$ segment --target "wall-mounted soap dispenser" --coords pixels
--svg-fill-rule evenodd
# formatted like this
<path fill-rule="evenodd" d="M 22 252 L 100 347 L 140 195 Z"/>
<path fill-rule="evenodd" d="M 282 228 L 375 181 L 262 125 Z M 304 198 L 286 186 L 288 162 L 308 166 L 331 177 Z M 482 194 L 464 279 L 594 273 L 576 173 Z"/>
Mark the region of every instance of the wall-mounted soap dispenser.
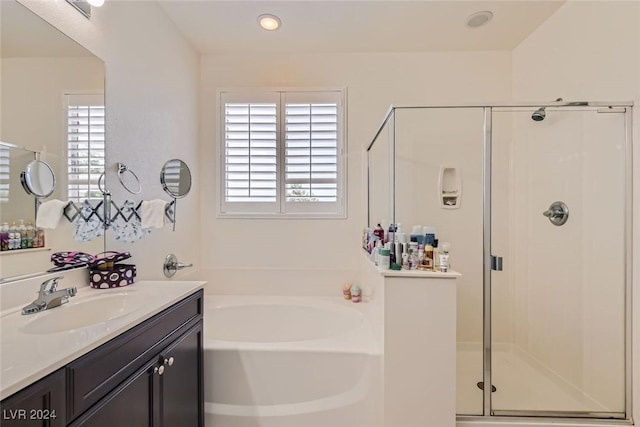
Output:
<path fill-rule="evenodd" d="M 460 207 L 462 190 L 461 181 L 461 174 L 458 167 L 441 166 L 440 170 L 438 186 L 438 195 L 440 207 L 444 209 L 456 209 Z"/>

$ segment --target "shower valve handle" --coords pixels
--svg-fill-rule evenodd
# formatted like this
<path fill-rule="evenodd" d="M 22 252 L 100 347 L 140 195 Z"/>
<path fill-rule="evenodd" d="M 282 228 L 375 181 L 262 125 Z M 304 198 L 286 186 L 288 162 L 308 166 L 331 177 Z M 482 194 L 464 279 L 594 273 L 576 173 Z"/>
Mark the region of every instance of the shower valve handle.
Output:
<path fill-rule="evenodd" d="M 566 204 L 560 201 L 556 201 L 547 210 L 543 212 L 543 215 L 549 219 L 554 225 L 559 226 L 565 224 L 568 219 L 569 214 L 569 210 Z"/>

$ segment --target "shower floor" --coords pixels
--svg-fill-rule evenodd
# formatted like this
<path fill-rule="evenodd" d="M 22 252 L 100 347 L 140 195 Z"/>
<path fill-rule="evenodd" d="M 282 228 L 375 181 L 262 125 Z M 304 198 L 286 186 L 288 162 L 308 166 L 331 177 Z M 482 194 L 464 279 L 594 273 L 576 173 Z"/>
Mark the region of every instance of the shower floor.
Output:
<path fill-rule="evenodd" d="M 607 409 L 557 376 L 545 369 L 532 363 L 523 356 L 512 350 L 510 346 L 504 344 L 504 348 L 493 349 L 493 384 L 498 390 L 492 394 L 492 405 L 494 410 L 549 411 L 607 411 Z M 483 391 L 477 387 L 477 383 L 482 380 L 483 369 L 482 348 L 479 343 L 458 343 L 457 358 L 457 414 L 462 415 L 482 415 L 483 407 Z"/>

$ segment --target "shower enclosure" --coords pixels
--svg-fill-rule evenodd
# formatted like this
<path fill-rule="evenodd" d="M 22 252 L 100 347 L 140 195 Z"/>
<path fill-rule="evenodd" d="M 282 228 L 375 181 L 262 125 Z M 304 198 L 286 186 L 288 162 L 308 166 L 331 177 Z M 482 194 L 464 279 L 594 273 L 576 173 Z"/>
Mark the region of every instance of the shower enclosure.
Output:
<path fill-rule="evenodd" d="M 559 102 L 540 104 L 409 107 L 392 107 L 368 149 L 368 225 L 400 223 L 407 236 L 414 225 L 433 226 L 440 243 L 449 241 L 451 268 L 464 276 L 458 280 L 457 328 L 457 415 L 486 419 L 494 417 L 602 418 L 626 419 L 630 417 L 631 221 L 631 103 Z"/>

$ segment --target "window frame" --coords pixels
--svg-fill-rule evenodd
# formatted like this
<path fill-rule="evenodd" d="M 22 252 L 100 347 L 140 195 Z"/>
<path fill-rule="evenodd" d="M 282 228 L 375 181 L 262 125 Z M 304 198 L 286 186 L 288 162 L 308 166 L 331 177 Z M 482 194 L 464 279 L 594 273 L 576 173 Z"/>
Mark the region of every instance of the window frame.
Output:
<path fill-rule="evenodd" d="M 297 88 L 244 88 L 220 89 L 216 91 L 217 130 L 216 135 L 216 164 L 219 168 L 218 181 L 216 188 L 216 218 L 279 219 L 347 219 L 347 87 Z M 318 95 L 308 99 L 310 103 L 318 102 L 330 96 L 337 97 L 337 124 L 336 181 L 337 197 L 336 202 L 286 202 L 285 164 L 285 109 L 287 93 L 301 102 L 299 96 L 306 93 Z M 231 102 L 250 103 L 270 102 L 275 95 L 277 99 L 276 108 L 277 119 L 276 140 L 276 187 L 277 197 L 275 202 L 226 202 L 225 197 L 225 112 L 225 93 L 233 97 Z"/>

